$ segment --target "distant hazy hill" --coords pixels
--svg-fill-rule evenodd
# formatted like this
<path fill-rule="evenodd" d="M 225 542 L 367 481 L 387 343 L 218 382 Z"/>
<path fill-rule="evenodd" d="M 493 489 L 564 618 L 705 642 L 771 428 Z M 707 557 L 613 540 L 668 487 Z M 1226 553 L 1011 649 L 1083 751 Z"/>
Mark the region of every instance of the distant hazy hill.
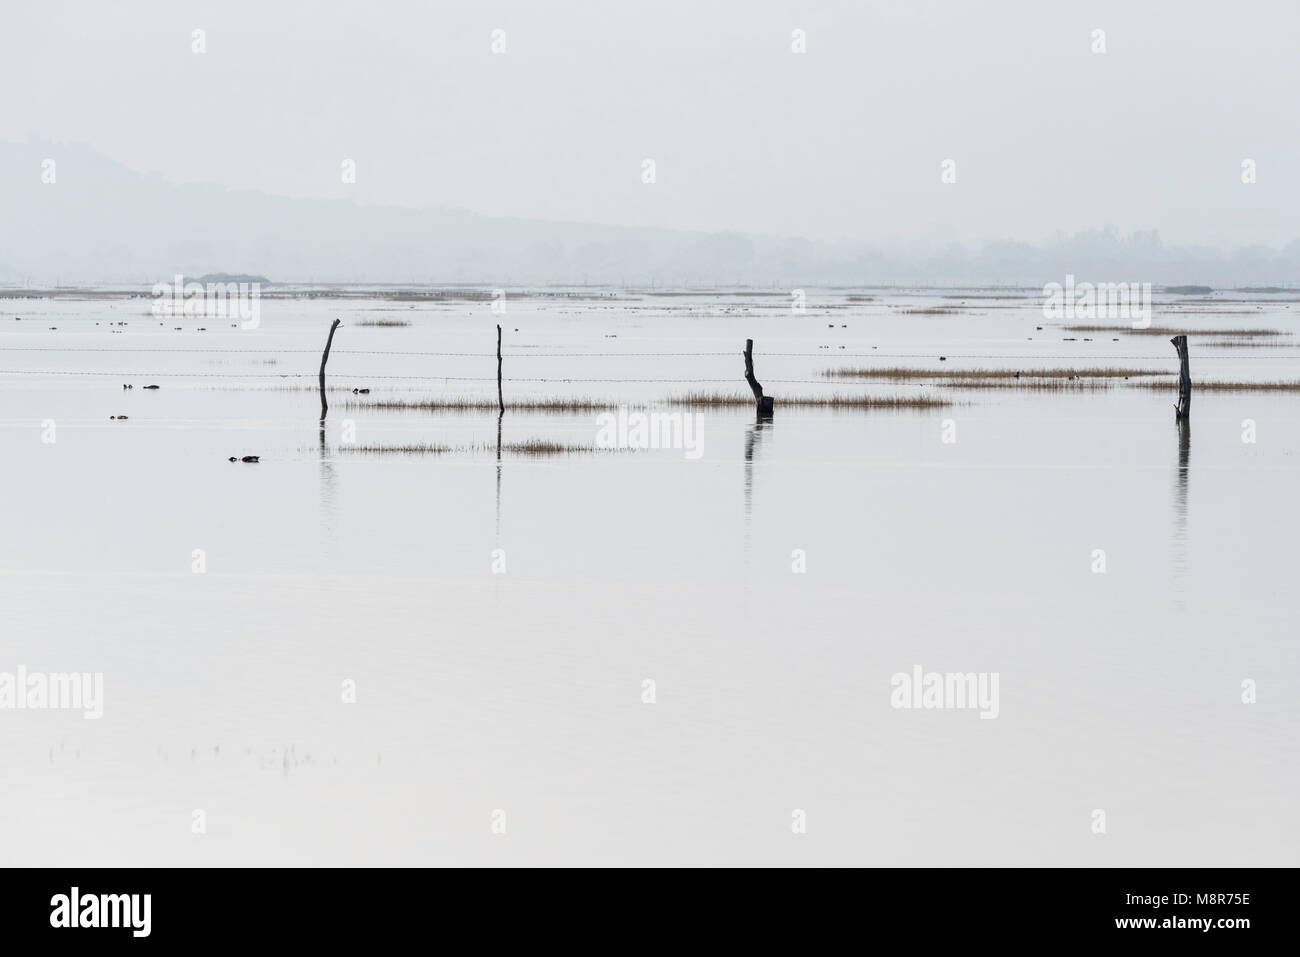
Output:
<path fill-rule="evenodd" d="M 1072 273 L 1084 280 L 1227 287 L 1300 282 L 1300 240 L 1279 251 L 1255 248 L 1232 252 L 1163 246 L 1154 232 L 1124 238 L 1111 231 L 1094 231 L 1040 245 L 998 241 L 979 247 L 902 245 L 870 240 L 871 223 L 862 223 L 863 242 L 846 243 L 487 217 L 450 208 L 413 210 L 336 201 L 292 199 L 213 186 L 172 184 L 155 174 L 138 174 L 84 146 L 40 142 L 0 143 L 0 282 L 168 282 L 177 273 L 196 278 L 215 272 L 269 276 L 279 282 L 308 281 L 537 283 L 556 282 L 756 283 L 788 288 L 802 284 L 894 282 L 1046 282 Z M 41 183 L 42 161 L 56 160 L 56 183 Z"/>

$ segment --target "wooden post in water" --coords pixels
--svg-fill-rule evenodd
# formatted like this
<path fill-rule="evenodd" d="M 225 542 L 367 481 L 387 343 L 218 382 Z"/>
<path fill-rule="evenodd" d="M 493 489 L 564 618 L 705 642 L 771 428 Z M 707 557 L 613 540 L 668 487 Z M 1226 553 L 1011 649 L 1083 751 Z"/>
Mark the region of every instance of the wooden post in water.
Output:
<path fill-rule="evenodd" d="M 504 406 L 502 388 L 502 354 L 501 350 L 502 334 L 501 326 L 497 324 L 497 357 L 498 363 L 497 376 L 498 390 L 499 414 L 503 416 L 504 410 Z"/>
<path fill-rule="evenodd" d="M 1170 340 L 1177 351 L 1180 361 L 1179 400 L 1175 407 L 1176 415 L 1176 421 L 1183 421 L 1189 419 L 1191 391 L 1191 385 L 1187 339 L 1187 335 L 1177 335 Z"/>
<path fill-rule="evenodd" d="M 321 405 L 321 422 L 325 420 L 328 409 L 325 387 L 325 370 L 335 331 L 340 324 L 341 320 L 335 319 L 330 328 L 319 371 L 319 386 Z"/>
<path fill-rule="evenodd" d="M 765 395 L 762 387 L 754 375 L 752 355 L 753 345 L 753 339 L 747 339 L 744 353 L 745 365 L 745 377 L 755 397 L 757 412 L 760 417 L 770 417 L 773 413 L 774 402 L 773 398 Z"/>

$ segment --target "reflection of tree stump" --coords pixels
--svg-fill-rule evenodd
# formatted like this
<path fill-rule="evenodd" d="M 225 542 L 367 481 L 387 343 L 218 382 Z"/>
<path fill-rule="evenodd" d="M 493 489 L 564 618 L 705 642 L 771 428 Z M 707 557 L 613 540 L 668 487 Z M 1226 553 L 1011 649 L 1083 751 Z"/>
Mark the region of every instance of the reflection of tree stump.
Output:
<path fill-rule="evenodd" d="M 336 318 L 331 325 L 322 358 L 319 374 L 319 385 L 321 404 L 321 422 L 325 420 L 328 409 L 325 387 L 325 370 L 335 331 L 342 321 Z"/>
<path fill-rule="evenodd" d="M 747 339 L 744 353 L 745 365 L 745 377 L 755 397 L 757 414 L 761 417 L 769 417 L 773 415 L 774 402 L 773 398 L 765 395 L 761 385 L 754 376 L 752 355 L 753 345 L 753 339 Z"/>
<path fill-rule="evenodd" d="M 1191 385 L 1187 339 L 1187 335 L 1177 335 L 1170 340 L 1177 351 L 1180 361 L 1179 399 L 1175 408 L 1177 421 L 1188 420 L 1190 409 Z"/>

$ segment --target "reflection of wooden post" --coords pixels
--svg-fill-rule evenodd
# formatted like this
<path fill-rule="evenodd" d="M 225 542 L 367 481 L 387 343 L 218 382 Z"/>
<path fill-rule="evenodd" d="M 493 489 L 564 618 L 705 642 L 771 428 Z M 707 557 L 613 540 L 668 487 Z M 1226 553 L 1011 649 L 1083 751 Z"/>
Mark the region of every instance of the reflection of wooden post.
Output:
<path fill-rule="evenodd" d="M 1170 340 L 1177 351 L 1180 361 L 1179 399 L 1175 408 L 1177 421 L 1189 419 L 1191 390 L 1191 385 L 1187 339 L 1187 335 L 1177 335 Z"/>
<path fill-rule="evenodd" d="M 322 358 L 319 374 L 319 385 L 321 405 L 321 421 L 325 419 L 328 409 L 325 387 L 325 371 L 334 333 L 342 320 L 335 319 L 331 326 Z"/>
<path fill-rule="evenodd" d="M 499 414 L 504 414 L 504 406 L 502 388 L 502 355 L 501 351 L 502 333 L 501 325 L 497 324 L 497 355 L 498 365 L 497 376 L 498 388 Z"/>
<path fill-rule="evenodd" d="M 745 363 L 745 377 L 756 399 L 757 412 L 761 416 L 769 416 L 773 414 L 773 398 L 765 395 L 762 387 L 754 375 L 752 356 L 753 340 L 747 339 L 744 353 Z"/>
<path fill-rule="evenodd" d="M 500 546 L 501 491 L 502 475 L 502 433 L 503 413 L 498 415 L 496 459 L 496 540 L 498 547 Z"/>

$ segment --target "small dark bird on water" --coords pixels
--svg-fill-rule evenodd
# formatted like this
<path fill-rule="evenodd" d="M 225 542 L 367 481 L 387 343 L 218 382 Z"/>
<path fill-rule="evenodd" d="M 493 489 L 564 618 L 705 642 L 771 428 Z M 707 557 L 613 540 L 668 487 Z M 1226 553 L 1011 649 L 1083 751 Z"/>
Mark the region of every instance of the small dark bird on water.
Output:
<path fill-rule="evenodd" d="M 110 420 L 127 420 L 128 417 L 124 415 L 118 415 L 114 416 L 110 416 Z"/>

